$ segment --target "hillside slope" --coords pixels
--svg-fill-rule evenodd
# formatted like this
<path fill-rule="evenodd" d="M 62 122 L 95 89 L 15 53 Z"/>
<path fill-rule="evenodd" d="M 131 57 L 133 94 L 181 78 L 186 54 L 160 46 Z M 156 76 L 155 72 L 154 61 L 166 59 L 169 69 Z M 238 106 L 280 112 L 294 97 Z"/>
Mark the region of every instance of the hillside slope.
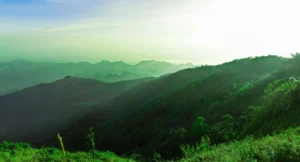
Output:
<path fill-rule="evenodd" d="M 64 77 L 66 78 L 53 82 L 54 83 L 43 84 L 4 96 L 0 97 L 0 140 L 25 141 L 31 142 L 34 141 L 39 141 L 50 136 L 54 135 L 59 131 L 75 122 L 91 110 L 96 105 L 107 100 L 109 100 L 117 96 L 136 85 L 154 79 L 152 78 L 148 78 L 137 80 L 109 83 L 102 82 L 90 79 L 85 79 L 73 77 Z"/>
<path fill-rule="evenodd" d="M 79 149 L 83 147 L 83 140 L 80 139 L 89 126 L 94 126 L 96 131 L 96 138 L 99 145 L 99 149 L 107 149 L 112 150 L 118 153 L 127 153 L 138 152 L 146 156 L 152 156 L 154 149 L 165 157 L 175 157 L 181 155 L 178 143 L 191 142 L 196 141 L 188 137 L 180 141 L 174 141 L 171 132 L 182 127 L 186 130 L 190 130 L 198 116 L 204 116 L 208 124 L 213 126 L 222 120 L 222 116 L 229 114 L 234 116 L 234 120 L 239 120 L 239 117 L 245 114 L 250 104 L 254 104 L 259 102 L 260 97 L 264 92 L 264 88 L 277 77 L 274 73 L 278 72 L 278 69 L 289 60 L 275 56 L 267 56 L 265 57 L 249 58 L 237 60 L 217 66 L 204 66 L 192 69 L 183 70 L 169 75 L 164 76 L 157 80 L 145 83 L 127 91 L 115 99 L 111 102 L 106 102 L 98 106 L 98 109 L 87 115 L 79 122 L 68 129 L 65 133 L 70 148 L 77 148 Z M 107 108 L 113 111 L 114 116 L 105 122 L 97 116 L 103 113 L 100 108 Z"/>
<path fill-rule="evenodd" d="M 298 88 L 292 89 L 286 89 L 282 92 L 291 94 L 282 100 L 275 97 L 282 94 L 280 90 L 286 88 L 287 77 L 300 76 L 300 54 L 296 54 L 290 59 L 273 56 L 266 56 L 236 60 L 216 66 L 205 66 L 183 70 L 148 81 L 122 91 L 119 95 L 94 105 L 80 104 L 81 108 L 85 110 L 77 120 L 68 125 L 66 129 L 61 129 L 61 133 L 64 138 L 65 145 L 68 150 L 83 150 L 85 146 L 84 136 L 90 127 L 94 127 L 96 147 L 101 150 L 110 150 L 120 154 L 129 154 L 136 153 L 141 154 L 147 158 L 152 157 L 154 152 L 161 154 L 163 158 L 172 159 L 184 156 L 180 146 L 186 144 L 192 145 L 208 137 L 212 144 L 218 144 L 242 138 L 251 134 L 257 135 L 262 134 L 267 134 L 299 124 L 298 115 Z M 33 140 L 44 132 L 33 134 L 24 141 L 39 145 L 58 145 L 54 132 L 49 132 L 48 136 L 38 141 Z M 276 111 L 273 111 L 274 106 L 269 103 L 273 102 L 293 103 L 291 107 L 278 106 Z M 277 80 L 281 80 L 279 90 L 276 90 L 277 85 L 269 91 L 268 87 Z M 264 100 L 268 93 L 276 95 L 269 100 Z M 270 124 L 264 124 L 264 116 L 268 117 Z M 264 106 L 266 111 L 260 111 L 260 106 Z M 278 122 L 284 123 L 277 128 Z M 269 115 L 271 111 L 275 116 Z M 284 117 L 280 117 L 283 111 Z M 276 93 L 272 93 L 275 88 Z"/>

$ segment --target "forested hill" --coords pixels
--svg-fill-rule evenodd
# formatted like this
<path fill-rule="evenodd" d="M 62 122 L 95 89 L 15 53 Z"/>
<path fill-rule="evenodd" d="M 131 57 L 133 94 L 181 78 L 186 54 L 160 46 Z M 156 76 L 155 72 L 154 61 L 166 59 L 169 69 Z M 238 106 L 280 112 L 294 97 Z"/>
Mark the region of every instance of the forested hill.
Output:
<path fill-rule="evenodd" d="M 112 150 L 118 153 L 138 153 L 148 156 L 152 156 L 154 150 L 159 153 L 164 157 L 174 158 L 182 155 L 179 145 L 187 143 L 193 144 L 198 141 L 205 135 L 210 137 L 212 143 L 219 143 L 228 141 L 240 137 L 245 127 L 245 123 L 249 123 L 251 115 L 251 105 L 259 105 L 265 89 L 271 83 L 275 80 L 300 75 L 299 66 L 299 54 L 295 54 L 292 59 L 283 58 L 275 56 L 268 56 L 242 59 L 236 60 L 216 66 L 205 66 L 183 70 L 137 86 L 124 93 L 113 101 L 100 105 L 95 111 L 67 130 L 65 135 L 70 149 L 75 148 L 79 149 L 83 147 L 84 142 L 81 138 L 88 127 L 94 126 L 97 141 L 99 149 L 107 149 Z M 116 115 L 104 122 L 98 117 L 103 113 L 100 109 L 104 107 L 109 108 Z M 232 127 L 229 129 L 222 128 L 229 122 Z M 197 126 L 200 122 L 201 127 L 198 130 Z M 246 131 L 246 134 L 255 133 Z M 272 133 L 272 129 L 267 132 Z M 287 123 L 285 127 L 290 126 Z"/>
<path fill-rule="evenodd" d="M 0 97 L 0 141 L 5 140 L 19 141 L 20 142 L 25 141 L 30 142 L 35 141 L 39 141 L 55 134 L 64 128 L 68 127 L 73 124 L 83 116 L 88 113 L 93 106 L 101 103 L 107 100 L 110 100 L 125 91 L 143 82 L 149 81 L 155 78 L 147 78 L 136 80 L 126 81 L 111 83 L 107 83 L 91 79 L 87 79 L 68 76 L 52 83 L 42 84 L 29 88 L 4 96 Z"/>
<path fill-rule="evenodd" d="M 296 53 L 290 58 L 284 58 L 272 55 L 252 58 L 239 59 L 215 66 L 203 66 L 195 68 L 186 69 L 138 84 L 119 93 L 114 97 L 104 100 L 95 98 L 95 102 L 103 100 L 93 105 L 80 104 L 79 118 L 60 131 L 64 139 L 66 149 L 72 151 L 85 150 L 86 144 L 84 138 L 90 127 L 94 128 L 96 148 L 100 150 L 110 150 L 122 155 L 141 154 L 139 162 L 156 156 L 165 159 L 176 159 L 186 156 L 185 151 L 190 149 L 182 146 L 187 144 L 191 147 L 197 143 L 207 143 L 211 145 L 219 144 L 242 139 L 249 135 L 259 137 L 286 129 L 300 124 L 299 112 L 300 83 L 297 79 L 300 74 L 300 54 Z M 31 134 L 24 142 L 30 141 L 35 146 L 58 146 L 56 134 L 47 134 L 43 139 L 36 140 L 45 133 L 41 131 L 37 134 Z M 65 107 L 61 103 L 77 93 L 87 97 L 90 92 L 83 93 L 86 85 L 82 88 L 76 88 L 60 100 L 51 100 L 52 106 Z M 16 129 L 14 139 L 25 139 Z M 74 109 L 69 109 L 62 114 L 72 114 Z M 53 128 L 52 124 L 44 124 L 43 127 Z M 92 83 L 86 82 L 90 86 L 90 90 L 95 89 Z M 34 100 L 34 96 L 28 95 L 28 100 Z M 101 95 L 100 91 L 93 94 Z M 33 120 L 38 118 L 32 115 Z"/>

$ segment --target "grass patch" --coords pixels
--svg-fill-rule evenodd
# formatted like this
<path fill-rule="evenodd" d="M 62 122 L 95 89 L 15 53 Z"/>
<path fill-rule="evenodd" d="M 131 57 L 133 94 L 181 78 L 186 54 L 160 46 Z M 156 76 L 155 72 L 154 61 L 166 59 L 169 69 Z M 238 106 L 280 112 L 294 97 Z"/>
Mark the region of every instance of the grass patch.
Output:
<path fill-rule="evenodd" d="M 260 139 L 256 139 L 249 137 L 241 141 L 235 141 L 228 144 L 223 144 L 216 146 L 210 146 L 203 148 L 203 145 L 191 146 L 187 147 L 183 147 L 183 152 L 185 153 L 185 157 L 179 161 L 190 162 L 204 161 L 207 162 L 255 162 L 259 161 L 266 162 L 300 162 L 300 127 L 296 128 L 291 128 L 279 134 L 271 136 L 267 136 Z M 201 147 L 202 148 L 196 148 Z"/>
<path fill-rule="evenodd" d="M 63 152 L 60 150 L 56 148 L 42 148 L 38 149 L 32 148 L 29 144 L 23 143 L 16 143 L 6 142 L 6 141 L 0 144 L 0 162 L 63 162 L 64 160 Z M 106 151 L 108 152 L 105 152 L 95 151 L 95 158 L 91 153 L 83 152 L 69 152 L 65 151 L 66 157 L 66 161 L 69 162 L 134 162 L 134 160 L 127 158 L 118 156 L 112 152 Z"/>

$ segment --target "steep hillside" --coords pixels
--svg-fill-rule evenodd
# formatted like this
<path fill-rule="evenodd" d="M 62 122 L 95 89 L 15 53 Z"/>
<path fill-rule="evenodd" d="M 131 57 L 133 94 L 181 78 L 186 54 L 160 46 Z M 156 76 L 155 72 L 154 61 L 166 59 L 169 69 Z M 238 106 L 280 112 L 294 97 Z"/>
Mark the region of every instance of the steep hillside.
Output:
<path fill-rule="evenodd" d="M 31 142 L 34 141 L 39 141 L 55 134 L 63 128 L 71 125 L 91 110 L 94 106 L 117 96 L 136 85 L 154 79 L 152 78 L 148 78 L 137 80 L 109 83 L 102 82 L 90 79 L 85 79 L 73 77 L 65 77 L 64 79 L 53 82 L 54 83 L 43 84 L 33 87 L 1 97 L 0 98 L 0 140 L 27 141 Z M 105 114 L 102 118 L 106 118 Z"/>
<path fill-rule="evenodd" d="M 70 148 L 82 148 L 84 142 L 78 137 L 82 137 L 88 127 L 94 126 L 96 131 L 96 137 L 100 149 L 107 149 L 112 150 L 118 153 L 126 153 L 137 152 L 147 156 L 152 156 L 154 150 L 160 153 L 165 157 L 172 157 L 181 156 L 179 145 L 186 142 L 193 143 L 198 141 L 190 135 L 190 131 L 194 123 L 199 116 L 203 116 L 208 125 L 213 126 L 219 123 L 222 119 L 224 115 L 229 114 L 233 116 L 233 120 L 241 123 L 246 121 L 240 119 L 248 109 L 248 105 L 259 103 L 260 97 L 264 92 L 264 88 L 277 77 L 279 68 L 284 66 L 288 59 L 282 58 L 275 56 L 268 56 L 264 57 L 250 58 L 236 60 L 216 66 L 204 66 L 192 69 L 183 70 L 176 73 L 164 76 L 157 80 L 142 84 L 124 93 L 111 102 L 106 102 L 98 106 L 97 110 L 86 116 L 79 122 L 68 129 L 65 133 Z M 104 113 L 100 108 L 109 108 L 116 115 L 104 122 L 98 115 Z M 181 127 L 188 131 L 188 135 L 183 139 L 177 139 L 176 134 L 181 132 Z M 213 139 L 217 142 L 222 142 L 224 139 Z M 237 126 L 237 130 L 242 129 Z"/>
<path fill-rule="evenodd" d="M 277 80 L 269 84 L 265 91 L 262 102 L 259 104 L 251 107 L 249 114 L 251 118 L 249 119 L 244 127 L 244 134 L 249 134 L 264 135 L 275 130 L 283 130 L 293 126 L 298 126 L 300 123 L 300 81 L 290 81 L 287 79 L 280 79 L 282 80 Z"/>
<path fill-rule="evenodd" d="M 107 82 L 114 82 L 124 80 L 130 80 L 148 77 L 157 77 L 164 74 L 169 73 L 175 72 L 182 69 L 192 67 L 194 66 L 191 64 L 187 64 L 175 65 L 168 63 L 164 62 L 152 61 L 143 61 L 135 65 L 127 64 L 121 61 L 116 62 L 102 61 L 95 64 L 91 64 L 86 62 L 72 63 L 64 63 L 42 62 L 35 62 L 23 60 L 15 60 L 15 61 L 3 63 L 0 63 L 0 95 L 7 94 L 13 92 L 42 83 L 49 83 L 69 75 L 77 77 L 90 78 Z"/>

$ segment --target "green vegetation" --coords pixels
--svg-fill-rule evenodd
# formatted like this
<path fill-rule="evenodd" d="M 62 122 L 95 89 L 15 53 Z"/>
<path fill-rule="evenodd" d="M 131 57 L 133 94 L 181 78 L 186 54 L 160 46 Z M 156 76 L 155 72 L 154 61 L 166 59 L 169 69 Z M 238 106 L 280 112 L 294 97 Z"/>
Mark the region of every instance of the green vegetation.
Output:
<path fill-rule="evenodd" d="M 257 106 L 252 106 L 249 115 L 250 117 L 244 127 L 244 130 L 246 133 L 265 134 L 275 130 L 283 130 L 289 127 L 293 126 L 297 126 L 300 122 L 300 100 L 299 102 L 300 96 L 300 82 L 295 81 L 291 82 L 286 79 L 282 79 L 280 80 L 276 80 L 268 85 L 267 89 L 265 89 L 265 93 L 263 97 L 263 100 L 261 104 Z"/>
<path fill-rule="evenodd" d="M 87 104 L 97 100 L 83 101 L 78 102 L 76 108 L 88 109 L 88 113 L 82 116 L 60 132 L 64 138 L 65 149 L 71 151 L 85 150 L 90 159 L 99 159 L 98 150 L 110 150 L 118 154 L 140 161 L 244 161 L 273 161 L 277 162 L 284 161 L 299 161 L 300 149 L 300 82 L 296 79 L 300 74 L 300 54 L 296 53 L 290 59 L 273 56 L 269 56 L 241 59 L 215 66 L 205 66 L 184 70 L 139 84 L 102 103 L 94 104 Z M 32 134 L 31 138 L 23 138 L 32 140 L 34 144 L 41 146 L 45 143 L 49 146 L 57 146 L 52 137 L 46 138 L 41 141 L 35 140 L 39 134 Z M 19 100 L 16 96 L 12 95 L 11 101 L 15 102 Z M 11 138 L 22 142 L 22 138 Z M 66 159 L 70 158 L 70 153 L 66 153 Z M 61 151 L 59 160 L 63 160 Z M 87 98 L 98 98 L 92 95 Z M 82 90 L 87 87 L 83 86 Z"/>
<path fill-rule="evenodd" d="M 183 156 L 180 145 L 185 144 L 193 145 L 197 142 L 201 141 L 202 137 L 208 136 L 212 144 L 217 144 L 244 137 L 247 133 L 240 137 L 245 124 L 250 119 L 247 112 L 249 105 L 259 105 L 261 98 L 267 85 L 278 78 L 297 76 L 293 71 L 293 66 L 299 65 L 295 61 L 292 65 L 290 61 L 294 59 L 288 59 L 275 56 L 263 56 L 265 57 L 247 58 L 233 61 L 216 66 L 205 66 L 183 70 L 178 72 L 144 84 L 139 85 L 122 94 L 118 99 L 116 103 L 111 104 L 111 109 L 117 110 L 115 117 L 110 119 L 103 123 L 96 122 L 97 120 L 90 123 L 82 121 L 77 124 L 82 125 L 86 124 L 86 126 L 95 125 L 98 130 L 106 130 L 95 134 L 99 148 L 112 150 L 118 153 L 125 153 L 129 154 L 136 152 L 144 156 L 149 157 L 153 156 L 153 149 L 164 158 L 169 159 L 179 158 Z M 183 139 L 175 142 L 169 132 L 183 127 L 187 131 Z M 285 76 L 287 72 L 293 72 L 293 74 Z M 75 146 L 83 147 L 78 142 Z M 103 106 L 108 105 L 98 105 L 99 110 Z M 204 120 L 198 121 L 199 117 Z M 282 69 L 287 66 L 290 67 Z"/>
<path fill-rule="evenodd" d="M 32 148 L 29 144 L 23 143 L 18 143 L 4 142 L 0 144 L 0 162 L 63 162 L 64 160 L 64 156 L 61 150 L 52 147 L 48 148 L 44 148 L 38 149 Z M 66 152 L 65 158 L 66 157 L 66 162 L 134 162 L 134 160 L 120 157 L 111 152 L 107 151 L 108 152 L 101 152 L 96 150 L 95 152 L 95 156 L 94 158 L 92 154 L 84 152 Z"/>
<path fill-rule="evenodd" d="M 198 138 L 207 133 L 208 128 L 208 124 L 207 126 L 204 121 L 205 121 L 204 117 L 198 117 L 195 122 L 192 128 L 191 127 L 191 131 L 190 133 L 193 138 Z"/>
<path fill-rule="evenodd" d="M 107 83 L 91 79 L 72 77 L 64 77 L 66 78 L 47 84 L 43 84 L 26 89 L 6 96 L 0 97 L 0 129 L 1 127 L 0 136 L 1 140 L 16 141 L 12 137 L 16 135 L 15 133 L 9 134 L 9 132 L 14 132 L 14 130 L 18 130 L 18 134 L 22 134 L 24 136 L 34 137 L 33 141 L 39 141 L 51 137 L 57 139 L 57 133 L 73 124 L 87 114 L 88 114 L 91 109 L 100 103 L 104 102 L 113 98 L 133 87 L 143 82 L 149 81 L 149 79 L 144 79 L 111 83 Z M 15 124 L 16 117 L 18 120 L 18 124 Z M 27 113 L 19 113 L 20 110 Z M 17 141 L 25 141 L 21 139 Z"/>
<path fill-rule="evenodd" d="M 185 157 L 180 160 L 186 162 L 210 161 L 217 162 L 259 162 L 257 161 L 266 162 L 296 162 L 300 161 L 300 127 L 295 128 L 291 128 L 277 135 L 263 137 L 265 138 L 255 139 L 250 136 L 245 139 L 241 141 L 233 141 L 228 144 L 223 144 L 216 146 L 210 146 L 206 143 L 202 143 L 192 147 L 190 146 L 186 146 L 182 147 L 183 152 Z"/>
<path fill-rule="evenodd" d="M 235 140 L 236 133 L 234 129 L 235 123 L 233 117 L 230 115 L 224 115 L 221 120 L 220 122 L 215 125 L 211 127 L 211 132 L 210 136 L 211 136 L 214 142 L 219 143 L 233 140 L 234 138 Z"/>
<path fill-rule="evenodd" d="M 94 134 L 93 127 L 89 128 L 89 131 L 86 137 L 85 138 L 87 146 L 90 151 L 90 153 L 91 151 L 94 159 L 95 156 L 95 149 L 96 151 L 95 145 Z"/>

